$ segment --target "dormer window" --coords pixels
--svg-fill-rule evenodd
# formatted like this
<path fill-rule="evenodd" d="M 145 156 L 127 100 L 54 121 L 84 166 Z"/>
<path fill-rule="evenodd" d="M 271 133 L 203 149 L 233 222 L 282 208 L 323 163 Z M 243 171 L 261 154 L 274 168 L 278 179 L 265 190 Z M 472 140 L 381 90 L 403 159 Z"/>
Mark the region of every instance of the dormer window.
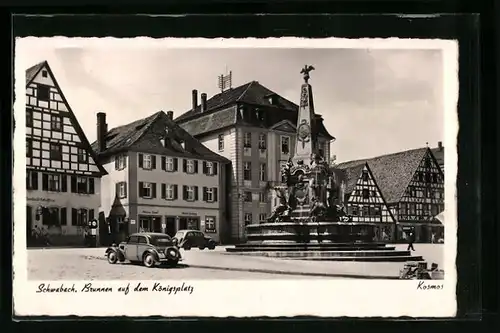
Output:
<path fill-rule="evenodd" d="M 267 96 L 266 96 L 268 100 L 269 104 L 274 105 L 278 104 L 277 103 L 277 96 L 276 94 L 272 94 Z"/>
<path fill-rule="evenodd" d="M 181 144 L 182 149 L 186 150 L 184 149 L 186 149 L 185 141 L 179 141 L 180 146 Z"/>
<path fill-rule="evenodd" d="M 42 72 L 42 76 L 43 78 L 47 78 L 48 74 L 46 70 L 43 70 Z"/>

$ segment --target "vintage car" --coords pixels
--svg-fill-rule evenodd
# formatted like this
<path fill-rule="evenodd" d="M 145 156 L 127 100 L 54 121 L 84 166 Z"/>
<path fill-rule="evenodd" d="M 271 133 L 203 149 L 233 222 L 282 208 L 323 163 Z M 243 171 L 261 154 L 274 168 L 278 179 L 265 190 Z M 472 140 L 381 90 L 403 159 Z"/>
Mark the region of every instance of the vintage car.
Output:
<path fill-rule="evenodd" d="M 428 263 L 424 261 L 414 262 L 410 261 L 405 263 L 403 269 L 400 270 L 399 279 L 412 280 L 440 280 L 444 279 L 444 271 L 438 268 L 438 264 L 432 262 L 430 269 L 428 267 Z"/>
<path fill-rule="evenodd" d="M 206 236 L 203 232 L 195 230 L 179 230 L 174 236 L 173 240 L 179 248 L 183 248 L 185 250 L 189 250 L 193 247 L 197 247 L 202 250 L 206 248 L 211 249 L 209 250 L 214 250 L 217 244 L 215 240 L 214 240 L 208 236 Z"/>
<path fill-rule="evenodd" d="M 115 264 L 127 260 L 133 263 L 138 263 L 142 262 L 146 267 L 154 267 L 155 265 L 164 263 L 170 266 L 175 266 L 181 259 L 180 251 L 169 235 L 161 233 L 136 233 L 129 236 L 126 241 L 123 242 L 118 245 L 114 244 L 106 250 L 105 254 L 110 264 Z"/>

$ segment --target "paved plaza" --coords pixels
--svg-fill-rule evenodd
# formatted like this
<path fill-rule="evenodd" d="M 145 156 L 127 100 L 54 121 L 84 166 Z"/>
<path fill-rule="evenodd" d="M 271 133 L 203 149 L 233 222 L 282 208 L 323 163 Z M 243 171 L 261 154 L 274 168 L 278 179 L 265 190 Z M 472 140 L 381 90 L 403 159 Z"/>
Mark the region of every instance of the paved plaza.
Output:
<path fill-rule="evenodd" d="M 181 250 L 184 259 L 177 268 L 147 268 L 141 265 L 136 265 L 127 263 L 112 265 L 108 263 L 105 257 L 105 248 L 77 248 L 67 249 L 57 248 L 28 250 L 28 279 L 33 280 L 107 280 L 122 279 L 137 280 L 160 279 L 281 279 L 362 278 L 396 278 L 403 263 L 336 262 L 330 261 L 317 262 L 304 260 L 288 260 L 272 258 L 244 256 L 227 253 L 224 247 L 219 247 L 214 251 L 194 249 L 187 251 Z M 421 255 L 429 262 L 436 262 L 442 267 L 443 245 L 433 244 L 415 244 L 415 250 L 414 255 Z M 397 245 L 398 249 L 406 245 Z"/>

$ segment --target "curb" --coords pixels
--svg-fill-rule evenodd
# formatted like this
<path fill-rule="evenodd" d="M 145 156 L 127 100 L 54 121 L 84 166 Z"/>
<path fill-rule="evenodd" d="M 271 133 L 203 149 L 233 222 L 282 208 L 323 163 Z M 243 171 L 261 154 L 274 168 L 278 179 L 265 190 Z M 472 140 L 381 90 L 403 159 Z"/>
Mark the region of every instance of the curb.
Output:
<path fill-rule="evenodd" d="M 282 271 L 267 269 L 238 268 L 230 267 L 211 266 L 203 265 L 193 265 L 187 264 L 188 267 L 203 269 L 208 269 L 228 271 L 235 271 L 255 273 L 276 274 L 281 275 L 304 276 L 327 277 L 332 277 L 349 278 L 358 279 L 381 280 L 399 280 L 399 277 L 395 276 L 373 276 L 365 275 L 333 273 L 324 273 L 304 272 Z M 83 255 L 87 259 L 91 259 L 106 260 L 106 257 L 100 257 L 89 255 Z"/>

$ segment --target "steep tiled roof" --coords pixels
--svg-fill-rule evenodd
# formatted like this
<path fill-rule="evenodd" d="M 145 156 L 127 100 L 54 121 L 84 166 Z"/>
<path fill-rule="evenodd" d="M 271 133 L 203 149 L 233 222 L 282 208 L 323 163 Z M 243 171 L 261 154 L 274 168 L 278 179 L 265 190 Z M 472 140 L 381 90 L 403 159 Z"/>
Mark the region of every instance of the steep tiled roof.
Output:
<path fill-rule="evenodd" d="M 269 127 L 284 119 L 288 119 L 294 123 L 297 121 L 298 106 L 265 87 L 256 81 L 253 81 L 235 88 L 230 89 L 218 94 L 207 100 L 207 109 L 202 115 L 200 105 L 176 118 L 175 121 L 178 123 L 192 135 L 197 136 L 237 124 L 244 125 L 249 125 L 245 120 L 238 116 L 235 103 L 244 103 L 244 104 L 268 107 L 267 112 L 280 112 L 278 116 L 272 117 L 268 117 L 266 123 L 252 124 L 252 126 Z M 333 140 L 334 137 L 328 133 L 323 123 L 318 125 L 318 132 L 323 136 Z M 275 102 L 271 105 L 268 96 L 275 96 Z M 278 118 L 273 122 L 271 119 Z"/>
<path fill-rule="evenodd" d="M 170 137 L 174 139 L 169 147 L 161 147 L 161 154 L 172 156 L 182 156 L 220 161 L 226 163 L 230 162 L 227 159 L 213 152 L 202 144 L 174 122 L 168 118 L 164 111 L 160 111 L 145 118 L 137 120 L 131 123 L 111 129 L 106 135 L 106 150 L 102 152 L 98 151 L 98 145 L 96 140 L 92 145 L 93 150 L 97 152 L 102 156 L 109 155 L 135 148 L 148 133 L 151 132 L 154 125 L 160 122 L 168 128 Z M 185 150 L 177 141 L 183 141 L 187 144 Z"/>
<path fill-rule="evenodd" d="M 44 67 L 44 65 L 48 65 L 46 61 L 43 61 L 31 67 L 26 70 L 26 86 L 28 86 L 35 77 L 40 70 L 40 69 Z"/>
<path fill-rule="evenodd" d="M 258 83 L 257 81 L 252 81 L 237 87 L 229 89 L 214 96 L 207 100 L 207 108 L 205 112 L 207 112 L 224 107 L 237 102 L 241 102 L 258 105 L 271 106 L 266 96 L 273 95 L 277 95 L 277 105 L 278 105 L 285 109 L 293 110 L 297 110 L 298 106 L 278 95 L 272 91 Z M 182 122 L 189 118 L 190 118 L 201 113 L 201 105 L 199 105 L 194 109 L 186 112 L 175 119 L 176 122 Z"/>
<path fill-rule="evenodd" d="M 428 149 L 429 148 L 420 148 L 371 158 L 341 163 L 336 166 L 339 168 L 345 170 L 347 174 L 351 174 L 352 179 L 348 183 L 346 187 L 346 193 L 350 193 L 347 189 L 353 190 L 357 179 L 356 176 L 359 177 L 363 166 L 367 163 L 385 199 L 389 203 L 398 202 L 401 198 L 410 181 Z"/>

